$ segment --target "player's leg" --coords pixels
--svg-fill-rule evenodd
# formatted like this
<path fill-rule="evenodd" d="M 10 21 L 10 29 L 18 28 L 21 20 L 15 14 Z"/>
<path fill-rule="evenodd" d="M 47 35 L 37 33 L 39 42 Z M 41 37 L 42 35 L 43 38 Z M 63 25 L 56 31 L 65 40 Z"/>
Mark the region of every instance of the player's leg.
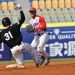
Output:
<path fill-rule="evenodd" d="M 49 39 L 49 37 L 48 33 L 45 33 L 40 37 L 38 47 L 37 45 L 37 50 L 47 59 L 48 59 L 45 65 L 47 65 L 49 62 L 49 56 L 47 52 L 43 49 L 45 45 Z"/>
<path fill-rule="evenodd" d="M 35 48 L 36 48 L 39 43 L 39 36 L 37 35 L 35 35 L 33 40 L 31 44 L 32 47 Z"/>
<path fill-rule="evenodd" d="M 31 44 L 32 47 L 36 49 L 34 50 L 37 50 L 37 45 L 38 47 L 39 41 L 40 36 L 36 35 L 35 35 L 33 40 Z M 41 66 L 44 61 L 46 59 L 44 57 L 40 57 L 42 56 L 41 53 L 40 53 L 37 51 L 40 59 L 41 60 L 41 64 L 40 64 Z"/>
<path fill-rule="evenodd" d="M 42 65 L 45 59 L 42 55 L 43 54 L 39 53 L 39 51 L 37 49 L 38 43 L 39 45 L 39 40 L 40 36 L 36 35 L 35 35 L 33 40 L 31 44 L 32 47 L 36 50 L 37 50 L 40 60 L 42 61 L 40 65 Z"/>
<path fill-rule="evenodd" d="M 30 44 L 26 43 L 24 43 L 24 45 L 25 51 L 29 52 L 33 59 L 36 64 L 36 65 L 38 68 L 41 61 L 39 57 L 37 49 L 36 51 L 35 48 L 33 48 Z"/>
<path fill-rule="evenodd" d="M 23 63 L 24 65 L 23 61 L 23 55 L 21 50 L 23 49 L 23 48 L 19 46 L 16 46 L 12 48 L 11 51 L 11 52 L 13 56 L 16 61 L 16 64 L 7 65 L 6 68 L 24 68 L 24 67 Z"/>

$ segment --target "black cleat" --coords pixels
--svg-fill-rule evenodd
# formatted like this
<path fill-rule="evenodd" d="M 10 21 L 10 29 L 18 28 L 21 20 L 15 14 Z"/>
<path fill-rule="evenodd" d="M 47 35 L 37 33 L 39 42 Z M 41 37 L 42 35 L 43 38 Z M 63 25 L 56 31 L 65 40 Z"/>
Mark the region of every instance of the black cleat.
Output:
<path fill-rule="evenodd" d="M 37 62 L 36 67 L 39 68 L 39 64 Z"/>
<path fill-rule="evenodd" d="M 41 61 L 40 65 L 42 65 L 44 63 L 45 59 L 45 57 L 43 56 L 41 56 L 42 61 Z"/>
<path fill-rule="evenodd" d="M 47 62 L 45 63 L 46 67 L 48 65 L 50 61 L 48 60 L 51 58 L 47 58 Z"/>

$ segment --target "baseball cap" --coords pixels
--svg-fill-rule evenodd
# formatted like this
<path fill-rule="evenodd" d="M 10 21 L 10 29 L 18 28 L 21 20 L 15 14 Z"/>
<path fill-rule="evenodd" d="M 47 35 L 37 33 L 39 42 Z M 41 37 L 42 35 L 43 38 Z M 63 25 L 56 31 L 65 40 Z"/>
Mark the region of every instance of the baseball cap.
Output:
<path fill-rule="evenodd" d="M 29 11 L 30 12 L 36 12 L 36 8 L 32 7 L 31 7 Z"/>

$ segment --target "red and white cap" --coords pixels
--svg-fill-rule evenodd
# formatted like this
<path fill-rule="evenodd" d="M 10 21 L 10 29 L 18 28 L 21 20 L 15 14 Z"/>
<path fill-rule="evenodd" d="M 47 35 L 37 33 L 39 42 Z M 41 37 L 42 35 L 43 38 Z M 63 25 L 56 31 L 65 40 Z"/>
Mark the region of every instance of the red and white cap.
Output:
<path fill-rule="evenodd" d="M 30 12 L 36 12 L 36 8 L 32 7 L 31 7 L 29 11 Z"/>

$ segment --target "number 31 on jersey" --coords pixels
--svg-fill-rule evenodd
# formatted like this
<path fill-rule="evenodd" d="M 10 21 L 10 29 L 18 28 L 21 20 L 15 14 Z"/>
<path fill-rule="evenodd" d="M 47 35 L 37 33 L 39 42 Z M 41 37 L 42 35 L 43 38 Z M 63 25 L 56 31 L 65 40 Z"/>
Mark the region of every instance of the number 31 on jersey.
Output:
<path fill-rule="evenodd" d="M 13 37 L 10 31 L 9 32 L 4 34 L 5 38 L 6 41 L 7 39 L 7 41 L 13 38 Z"/>

